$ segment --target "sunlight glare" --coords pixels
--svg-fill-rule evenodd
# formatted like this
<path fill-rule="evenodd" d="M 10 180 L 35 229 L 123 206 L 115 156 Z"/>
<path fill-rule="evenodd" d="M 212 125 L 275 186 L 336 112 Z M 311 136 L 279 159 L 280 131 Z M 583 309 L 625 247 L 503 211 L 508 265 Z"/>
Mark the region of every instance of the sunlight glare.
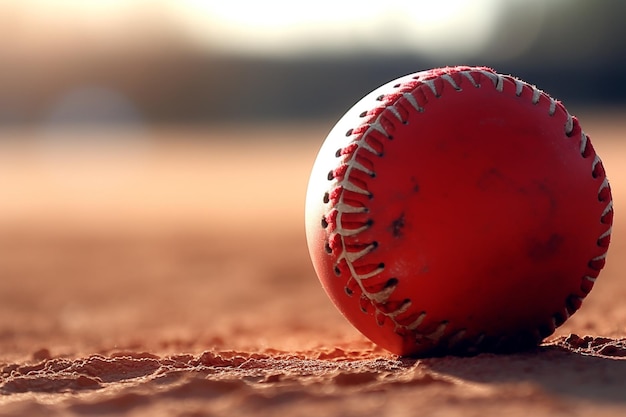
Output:
<path fill-rule="evenodd" d="M 499 12 L 498 0 L 389 0 L 385 2 L 367 2 L 352 0 L 319 0 L 309 6 L 298 3 L 287 3 L 282 0 L 266 0 L 262 2 L 246 0 L 215 1 L 185 0 L 179 3 L 181 10 L 200 41 L 214 47 L 261 53 L 290 53 L 305 49 L 343 50 L 356 46 L 377 51 L 412 50 L 431 54 L 472 52 L 484 47 L 490 35 Z"/>

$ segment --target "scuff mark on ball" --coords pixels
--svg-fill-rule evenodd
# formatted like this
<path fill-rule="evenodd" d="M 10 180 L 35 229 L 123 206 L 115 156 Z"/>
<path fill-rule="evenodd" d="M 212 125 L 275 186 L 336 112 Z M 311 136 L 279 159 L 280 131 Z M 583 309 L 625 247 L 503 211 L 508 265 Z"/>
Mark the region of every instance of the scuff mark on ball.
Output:
<path fill-rule="evenodd" d="M 535 239 L 531 241 L 528 250 L 528 255 L 533 261 L 540 262 L 548 259 L 555 255 L 559 250 L 564 242 L 564 238 L 563 235 L 557 233 L 553 233 L 546 241 Z"/>
<path fill-rule="evenodd" d="M 403 230 L 405 226 L 405 214 L 403 211 L 399 217 L 392 221 L 391 225 L 389 229 L 392 234 L 394 238 L 402 238 L 403 236 Z"/>

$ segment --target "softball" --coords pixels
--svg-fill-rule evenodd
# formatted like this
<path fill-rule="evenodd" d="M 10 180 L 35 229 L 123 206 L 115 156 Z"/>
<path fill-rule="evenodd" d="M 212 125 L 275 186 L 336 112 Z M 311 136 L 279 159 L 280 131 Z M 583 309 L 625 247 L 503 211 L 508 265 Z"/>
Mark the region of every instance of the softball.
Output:
<path fill-rule="evenodd" d="M 537 345 L 578 310 L 603 268 L 610 240 L 613 211 L 611 192 L 603 164 L 576 118 L 570 115 L 562 104 L 534 86 L 512 76 L 499 74 L 486 67 L 447 67 L 410 74 L 387 83 L 361 99 L 339 120 L 322 145 L 311 173 L 306 200 L 306 227 L 307 243 L 315 271 L 332 302 L 356 328 L 375 343 L 395 354 L 421 356 L 522 350 Z"/>

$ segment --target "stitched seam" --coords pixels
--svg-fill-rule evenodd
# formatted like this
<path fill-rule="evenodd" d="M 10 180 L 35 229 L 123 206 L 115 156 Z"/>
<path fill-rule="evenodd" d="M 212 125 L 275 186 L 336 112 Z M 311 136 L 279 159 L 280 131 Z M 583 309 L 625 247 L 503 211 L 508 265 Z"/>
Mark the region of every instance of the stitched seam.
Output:
<path fill-rule="evenodd" d="M 419 113 L 426 111 L 416 94 L 420 86 L 426 85 L 436 98 L 443 93 L 437 87 L 437 80 L 447 84 L 455 91 L 463 90 L 449 73 L 428 76 L 426 72 L 426 78 L 414 77 L 415 81 L 411 81 L 396 85 L 396 91 L 388 96 L 393 98 L 383 107 L 373 109 L 378 115 L 367 123 L 349 131 L 346 135 L 354 137 L 346 148 L 350 149 L 343 162 L 345 169 L 333 188 L 340 191 L 339 197 L 334 207 L 334 232 L 339 236 L 341 252 L 337 258 L 337 265 L 344 260 L 351 275 L 345 291 L 350 295 L 349 286 L 351 280 L 360 288 L 362 300 L 374 306 L 376 319 L 380 325 L 384 324 L 385 318 L 391 320 L 397 332 L 410 331 L 415 337 L 428 339 L 437 344 L 444 335 L 448 325 L 447 321 L 440 322 L 435 331 L 428 334 L 420 334 L 417 330 L 428 314 L 422 311 L 410 324 L 399 323 L 397 317 L 407 311 L 411 306 L 411 300 L 405 300 L 389 311 L 384 311 L 378 306 L 389 302 L 398 282 L 374 292 L 368 290 L 366 283 L 384 272 L 384 264 L 372 265 L 362 271 L 355 266 L 355 262 L 363 259 L 378 246 L 377 242 L 366 243 L 361 250 L 349 252 L 346 237 L 352 237 L 368 229 L 372 225 L 371 221 L 365 221 L 358 227 L 347 227 L 342 223 L 344 215 L 351 213 L 368 214 L 367 206 L 355 207 L 345 201 L 345 190 L 371 197 L 367 184 L 356 182 L 353 177 L 359 172 L 369 176 L 375 176 L 375 171 L 358 162 L 356 157 L 365 151 L 374 156 L 382 156 L 382 152 L 367 142 L 370 136 L 381 135 L 388 140 L 392 139 L 391 133 L 385 127 L 384 118 L 390 115 L 396 118 L 398 122 L 407 123 L 409 117 L 402 119 L 403 112 L 398 103 L 404 98 Z M 480 75 L 491 81 L 497 92 L 504 92 L 504 82 L 514 82 L 516 96 L 521 96 L 525 87 L 532 90 L 531 104 L 536 105 L 543 99 L 548 101 L 548 116 L 554 116 L 558 105 L 567 114 L 563 132 L 569 138 L 579 129 L 580 153 L 583 158 L 593 156 L 592 173 L 595 179 L 596 166 L 601 165 L 601 161 L 591 146 L 587 136 L 579 127 L 576 121 L 559 102 L 534 86 L 511 76 L 501 75 L 482 68 L 468 68 L 458 71 L 451 72 L 467 79 L 475 89 L 481 87 Z M 580 279 L 584 294 L 588 293 L 604 263 L 608 247 L 611 231 L 613 205 L 608 181 L 602 168 L 603 181 L 598 190 L 598 198 L 607 193 L 605 208 L 600 219 L 602 223 L 611 216 L 607 223 L 607 230 L 598 237 L 598 246 L 605 248 L 603 253 L 588 262 L 588 273 Z M 572 314 L 578 309 L 585 296 L 570 294 L 563 311 L 554 314 L 551 319 L 550 327 L 539 332 L 539 340 L 550 334 Z M 465 328 L 448 335 L 448 344 L 453 345 L 464 340 Z M 473 345 L 479 345 L 484 340 L 484 333 L 473 340 Z M 607 241 L 602 246 L 600 241 Z M 477 81 L 473 75 L 479 76 Z"/>

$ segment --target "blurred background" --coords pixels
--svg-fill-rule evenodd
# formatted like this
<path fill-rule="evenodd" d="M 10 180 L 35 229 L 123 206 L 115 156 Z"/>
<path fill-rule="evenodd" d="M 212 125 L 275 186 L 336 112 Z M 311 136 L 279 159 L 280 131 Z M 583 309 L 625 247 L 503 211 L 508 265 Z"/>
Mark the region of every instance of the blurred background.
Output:
<path fill-rule="evenodd" d="M 0 350 L 22 354 L 34 346 L 67 345 L 70 352 L 82 343 L 89 346 L 135 346 L 136 339 L 156 341 L 195 340 L 205 333 L 205 345 L 216 342 L 216 333 L 232 347 L 235 331 L 243 346 L 255 337 L 265 341 L 272 332 L 263 326 L 273 324 L 280 341 L 262 342 L 272 346 L 288 346 L 285 329 L 312 330 L 305 339 L 314 344 L 320 332 L 333 328 L 338 338 L 356 334 L 335 312 L 316 281 L 304 240 L 303 211 L 307 179 L 317 151 L 334 122 L 355 102 L 377 86 L 404 74 L 444 65 L 486 65 L 533 83 L 564 102 L 581 120 L 606 164 L 616 197 L 626 178 L 622 140 L 626 119 L 626 1 L 619 0 L 419 0 L 286 2 L 282 0 L 0 0 Z M 606 286 L 600 294 L 619 293 Z M 619 266 L 606 275 L 619 277 Z M 617 230 L 612 245 L 621 245 Z"/>
<path fill-rule="evenodd" d="M 539 86 L 571 106 L 578 108 L 600 105 L 623 105 L 626 99 L 626 3 L 620 0 L 391 0 L 380 2 L 321 0 L 308 4 L 290 3 L 279 0 L 251 1 L 178 0 L 27 0 L 0 2 L 0 127 L 32 125 L 44 127 L 71 124 L 173 125 L 335 119 L 364 93 L 397 76 L 435 66 L 463 64 L 492 66 L 500 72 L 511 73 Z"/>
<path fill-rule="evenodd" d="M 613 120 L 623 120 L 626 91 L 626 4 L 620 0 L 390 0 L 379 3 L 348 0 L 320 0 L 310 4 L 287 3 L 281 0 L 89 0 L 24 0 L 0 2 L 0 146 L 0 171 L 3 178 L 16 178 L 1 185 L 0 221 L 32 223 L 43 214 L 92 227 L 113 215 L 137 224 L 148 219 L 158 222 L 162 215 L 179 222 L 219 217 L 255 203 L 256 212 L 271 216 L 275 203 L 287 207 L 282 216 L 299 222 L 308 172 L 320 143 L 336 120 L 365 93 L 398 76 L 438 66 L 466 64 L 491 66 L 501 73 L 510 73 L 537 85 L 565 103 L 572 114 L 610 115 Z M 232 159 L 265 151 L 267 155 L 244 164 L 256 174 L 232 168 Z M 273 189 L 290 190 L 268 198 L 264 191 L 269 183 Z M 156 144 L 180 148 L 156 151 Z M 147 184 L 159 184 L 151 193 Z M 276 182 L 289 177 L 291 184 Z M 296 168 L 287 164 L 297 159 Z"/>

